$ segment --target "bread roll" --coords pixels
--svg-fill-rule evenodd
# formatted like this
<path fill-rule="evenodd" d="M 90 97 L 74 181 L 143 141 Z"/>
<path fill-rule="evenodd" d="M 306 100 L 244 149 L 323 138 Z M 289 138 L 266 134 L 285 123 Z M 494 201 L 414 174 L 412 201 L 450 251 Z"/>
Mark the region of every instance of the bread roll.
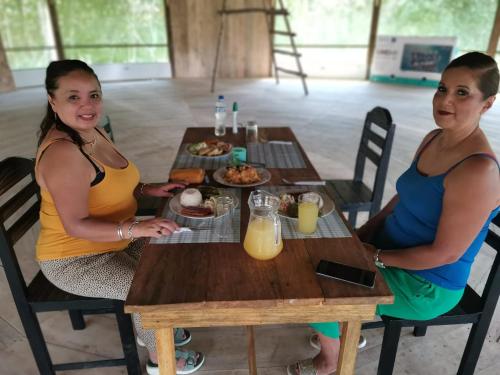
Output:
<path fill-rule="evenodd" d="M 173 169 L 170 173 L 169 179 L 172 181 L 184 181 L 190 184 L 198 184 L 202 183 L 204 179 L 205 173 L 204 169 L 198 168 L 187 168 L 185 169 Z"/>

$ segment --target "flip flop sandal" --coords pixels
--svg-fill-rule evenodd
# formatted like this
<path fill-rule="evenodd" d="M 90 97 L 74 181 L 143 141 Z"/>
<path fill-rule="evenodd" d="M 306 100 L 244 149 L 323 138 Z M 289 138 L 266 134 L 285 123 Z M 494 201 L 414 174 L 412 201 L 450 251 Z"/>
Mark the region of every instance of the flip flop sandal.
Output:
<path fill-rule="evenodd" d="M 174 343 L 176 347 L 180 347 L 185 345 L 189 343 L 191 341 L 192 337 L 189 331 L 185 329 L 181 328 L 175 328 L 174 331 Z M 145 347 L 146 346 L 144 342 L 137 336 L 136 339 L 137 345 L 141 347 Z"/>
<path fill-rule="evenodd" d="M 294 364 L 288 365 L 287 368 L 287 375 L 314 375 L 318 374 L 313 364 L 313 360 L 311 359 L 307 359 L 305 360 L 301 360 Z"/>
<path fill-rule="evenodd" d="M 174 343 L 176 347 L 180 347 L 183 346 L 187 344 L 191 341 L 192 337 L 189 331 L 185 329 L 181 328 L 175 328 L 174 331 Z"/>
<path fill-rule="evenodd" d="M 182 375 L 186 375 L 191 374 L 201 368 L 204 363 L 205 358 L 203 354 L 199 352 L 190 351 L 186 350 L 182 350 L 176 349 L 175 354 L 177 362 L 182 359 L 185 361 L 184 365 L 180 370 L 178 366 L 175 374 Z M 150 375 L 158 375 L 160 374 L 158 365 L 153 363 L 149 359 L 146 366 L 147 374 Z"/>
<path fill-rule="evenodd" d="M 310 336 L 309 340 L 310 346 L 318 350 L 321 350 L 321 345 L 318 334 L 315 334 L 315 333 Z M 367 341 L 365 337 L 361 334 L 359 340 L 358 345 L 358 349 L 362 349 L 363 348 L 367 345 Z"/>

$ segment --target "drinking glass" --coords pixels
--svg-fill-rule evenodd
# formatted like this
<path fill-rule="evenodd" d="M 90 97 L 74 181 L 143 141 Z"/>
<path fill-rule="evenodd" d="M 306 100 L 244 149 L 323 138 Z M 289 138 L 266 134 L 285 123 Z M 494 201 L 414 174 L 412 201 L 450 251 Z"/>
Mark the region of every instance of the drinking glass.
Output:
<path fill-rule="evenodd" d="M 233 197 L 229 196 L 216 196 L 215 213 L 215 231 L 217 235 L 221 238 L 227 238 L 231 235 L 232 231 L 232 217 L 234 209 L 234 201 Z"/>
<path fill-rule="evenodd" d="M 314 193 L 304 193 L 299 196 L 298 201 L 298 231 L 305 234 L 311 234 L 315 232 L 317 224 L 319 210 L 320 196 Z"/>
<path fill-rule="evenodd" d="M 258 126 L 256 122 L 254 121 L 248 121 L 246 127 L 246 142 L 249 143 L 254 143 L 258 142 Z"/>

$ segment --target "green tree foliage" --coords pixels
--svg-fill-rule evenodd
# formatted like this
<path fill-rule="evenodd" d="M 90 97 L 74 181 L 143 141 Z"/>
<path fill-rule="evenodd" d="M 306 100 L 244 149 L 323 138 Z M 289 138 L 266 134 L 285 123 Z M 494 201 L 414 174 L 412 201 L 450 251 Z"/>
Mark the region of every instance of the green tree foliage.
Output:
<path fill-rule="evenodd" d="M 421 36 L 457 36 L 457 47 L 461 50 L 476 50 L 485 51 L 489 40 L 497 8 L 498 0 L 382 0 L 381 10 L 378 33 L 382 35 Z"/>
<path fill-rule="evenodd" d="M 48 13 L 46 1 L 36 0 L 0 0 L 0 30 L 5 48 L 34 47 L 40 49 L 28 51 L 7 51 L 7 56 L 10 66 L 14 69 L 32 68 L 40 66 L 46 66 L 55 56 L 55 50 L 49 46 L 55 47 L 52 41 L 52 33 L 49 22 L 47 22 Z"/>

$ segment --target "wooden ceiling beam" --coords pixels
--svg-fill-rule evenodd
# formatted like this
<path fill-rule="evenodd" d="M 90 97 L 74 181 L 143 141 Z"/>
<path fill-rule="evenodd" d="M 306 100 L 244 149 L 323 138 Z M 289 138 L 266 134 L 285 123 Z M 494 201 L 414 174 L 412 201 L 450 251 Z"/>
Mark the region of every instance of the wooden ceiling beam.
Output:
<path fill-rule="evenodd" d="M 1 37 L 0 35 L 0 92 L 4 92 L 11 91 L 15 89 L 15 83 L 13 77 L 12 72 L 9 66 L 6 54 Z"/>
<path fill-rule="evenodd" d="M 48 9 L 49 9 L 50 20 L 52 27 L 53 35 L 55 43 L 56 48 L 57 58 L 59 60 L 65 59 L 65 55 L 59 25 L 55 0 L 47 0 Z"/>
<path fill-rule="evenodd" d="M 495 58 L 496 53 L 498 44 L 498 42 L 500 35 L 500 1 L 498 1 L 497 4 L 497 9 L 495 19 L 490 37 L 488 45 L 487 54 L 494 58 Z"/>

